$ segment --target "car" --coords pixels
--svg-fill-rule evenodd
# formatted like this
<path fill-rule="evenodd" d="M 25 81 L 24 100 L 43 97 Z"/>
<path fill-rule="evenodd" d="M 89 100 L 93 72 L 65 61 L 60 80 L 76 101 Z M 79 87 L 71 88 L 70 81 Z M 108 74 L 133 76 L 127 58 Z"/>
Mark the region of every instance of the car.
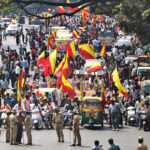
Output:
<path fill-rule="evenodd" d="M 6 34 L 9 35 L 16 35 L 17 31 L 19 31 L 19 25 L 17 24 L 13 25 L 15 24 L 10 24 L 6 29 Z"/>
<path fill-rule="evenodd" d="M 104 32 L 101 32 L 99 37 L 98 40 L 99 40 L 103 43 L 105 43 L 105 45 L 107 49 L 107 50 L 111 48 L 113 43 L 115 40 L 114 33 L 110 30 L 108 30 Z"/>
<path fill-rule="evenodd" d="M 138 57 L 138 66 L 145 67 L 146 67 L 150 66 L 150 58 L 145 55 L 142 55 Z"/>
<path fill-rule="evenodd" d="M 135 55 L 131 56 L 133 55 L 128 55 L 128 57 L 125 57 L 125 64 L 129 64 L 127 65 L 132 64 L 137 64 L 138 57 Z"/>
<path fill-rule="evenodd" d="M 11 18 L 1 18 L 0 21 L 0 23 L 3 30 L 5 27 L 4 25 L 6 24 L 6 26 L 10 25 L 11 23 Z"/>
<path fill-rule="evenodd" d="M 124 46 L 126 47 L 128 55 L 133 55 L 134 54 L 134 50 L 130 43 L 131 39 L 131 36 L 126 36 L 128 37 L 124 37 L 118 40 L 114 45 L 115 48 L 116 46 L 118 50 L 122 51 Z"/>
<path fill-rule="evenodd" d="M 150 80 L 145 80 L 141 82 L 141 94 L 147 93 L 150 94 Z"/>
<path fill-rule="evenodd" d="M 150 67 L 138 67 L 137 70 L 137 77 L 138 75 L 141 79 L 141 77 L 144 78 L 142 77 L 146 78 L 150 78 Z"/>

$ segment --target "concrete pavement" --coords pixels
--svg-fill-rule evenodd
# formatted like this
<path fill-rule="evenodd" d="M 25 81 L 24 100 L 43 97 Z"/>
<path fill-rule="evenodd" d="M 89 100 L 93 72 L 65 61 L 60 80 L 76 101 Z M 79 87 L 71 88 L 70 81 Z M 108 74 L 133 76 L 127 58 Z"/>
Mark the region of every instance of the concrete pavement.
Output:
<path fill-rule="evenodd" d="M 0 145 L 2 149 L 8 150 L 12 150 L 12 148 L 15 150 L 26 150 L 24 149 L 37 150 L 45 149 L 54 150 L 90 150 L 93 145 L 94 141 L 98 139 L 103 146 L 104 150 L 107 150 L 109 146 L 108 141 L 109 138 L 113 138 L 115 143 L 120 145 L 121 149 L 124 150 L 135 150 L 137 145 L 137 140 L 139 136 L 143 136 L 144 138 L 144 143 L 148 145 L 149 149 L 150 147 L 150 141 L 149 143 L 150 136 L 150 132 L 144 132 L 143 130 L 139 130 L 136 128 L 127 126 L 120 130 L 119 132 L 115 131 L 111 131 L 111 129 L 106 126 L 102 129 L 89 129 L 81 128 L 82 146 L 83 147 L 77 147 L 79 146 L 73 147 L 68 146 L 73 143 L 72 142 L 72 133 L 73 132 L 68 129 L 64 129 L 64 133 L 65 141 L 64 143 L 59 143 L 57 142 L 57 138 L 55 130 L 49 130 L 45 129 L 36 131 L 34 129 L 32 130 L 33 140 L 33 146 L 28 146 L 22 145 L 16 146 L 12 146 L 6 143 L 5 142 L 5 132 L 6 131 L 2 130 L 2 134 L 0 137 Z M 27 141 L 26 137 L 26 133 L 24 131 L 25 142 Z"/>

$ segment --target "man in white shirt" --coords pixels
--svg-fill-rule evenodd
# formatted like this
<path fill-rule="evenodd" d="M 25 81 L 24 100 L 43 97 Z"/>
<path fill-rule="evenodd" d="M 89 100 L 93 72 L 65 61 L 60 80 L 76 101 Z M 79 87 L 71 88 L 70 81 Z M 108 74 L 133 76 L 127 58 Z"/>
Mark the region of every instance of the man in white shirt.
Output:
<path fill-rule="evenodd" d="M 141 48 L 139 48 L 136 50 L 136 54 L 139 56 L 142 55 L 143 51 Z"/>
<path fill-rule="evenodd" d="M 142 108 L 142 104 L 140 100 L 141 99 L 138 99 L 135 104 L 136 114 L 136 126 L 139 127 L 141 122 L 141 118 L 140 113 Z"/>

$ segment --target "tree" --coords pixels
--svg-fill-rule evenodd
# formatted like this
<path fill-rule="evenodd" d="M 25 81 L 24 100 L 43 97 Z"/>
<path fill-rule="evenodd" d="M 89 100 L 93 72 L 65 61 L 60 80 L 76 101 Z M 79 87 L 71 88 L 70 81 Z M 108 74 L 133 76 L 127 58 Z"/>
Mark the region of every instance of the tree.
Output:
<path fill-rule="evenodd" d="M 112 2 L 107 2 L 104 4 L 99 3 L 97 6 L 97 7 L 93 5 L 90 10 L 94 13 L 105 14 L 109 16 L 115 16 L 115 17 L 119 24 L 122 30 L 129 34 L 134 33 L 137 35 L 142 44 L 146 44 L 150 43 L 150 5 L 150 1 L 146 0 L 125 0 L 120 3 Z"/>
<path fill-rule="evenodd" d="M 25 11 L 26 13 L 30 15 L 35 16 L 42 19 L 47 19 L 52 18 L 63 15 L 71 16 L 88 6 L 94 5 L 95 4 L 99 2 L 104 3 L 106 1 L 112 1 L 110 0 L 75 0 L 74 2 L 68 3 L 67 4 L 67 0 L 63 0 L 60 2 L 55 1 L 57 0 L 0 0 L 0 6 L 2 9 L 3 12 L 4 8 L 4 7 L 8 7 L 9 8 L 11 6 L 17 6 L 17 8 L 18 8 Z M 38 16 L 37 14 L 41 8 L 41 7 L 45 7 L 46 6 L 54 6 L 54 7 L 58 6 L 69 7 L 73 8 L 78 7 L 78 9 L 77 10 L 73 12 L 57 13 L 53 14 L 53 15 L 46 18 L 42 17 L 43 16 Z M 31 5 L 36 4 L 37 4 L 35 10 L 37 9 L 38 10 L 33 13 L 29 11 L 31 10 L 28 9 Z M 116 1 L 121 1 L 119 0 L 113 0 Z"/>

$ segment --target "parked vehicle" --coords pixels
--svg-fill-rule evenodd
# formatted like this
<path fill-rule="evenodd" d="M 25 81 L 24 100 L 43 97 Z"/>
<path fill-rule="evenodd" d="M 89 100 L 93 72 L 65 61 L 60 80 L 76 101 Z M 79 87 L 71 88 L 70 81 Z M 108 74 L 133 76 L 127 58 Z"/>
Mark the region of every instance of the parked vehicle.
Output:
<path fill-rule="evenodd" d="M 145 80 L 141 82 L 141 94 L 142 96 L 145 92 L 146 93 L 150 94 L 150 80 Z"/>
<path fill-rule="evenodd" d="M 69 111 L 64 113 L 64 126 L 69 126 L 70 130 L 72 128 L 73 114 L 71 110 L 69 110 Z"/>

